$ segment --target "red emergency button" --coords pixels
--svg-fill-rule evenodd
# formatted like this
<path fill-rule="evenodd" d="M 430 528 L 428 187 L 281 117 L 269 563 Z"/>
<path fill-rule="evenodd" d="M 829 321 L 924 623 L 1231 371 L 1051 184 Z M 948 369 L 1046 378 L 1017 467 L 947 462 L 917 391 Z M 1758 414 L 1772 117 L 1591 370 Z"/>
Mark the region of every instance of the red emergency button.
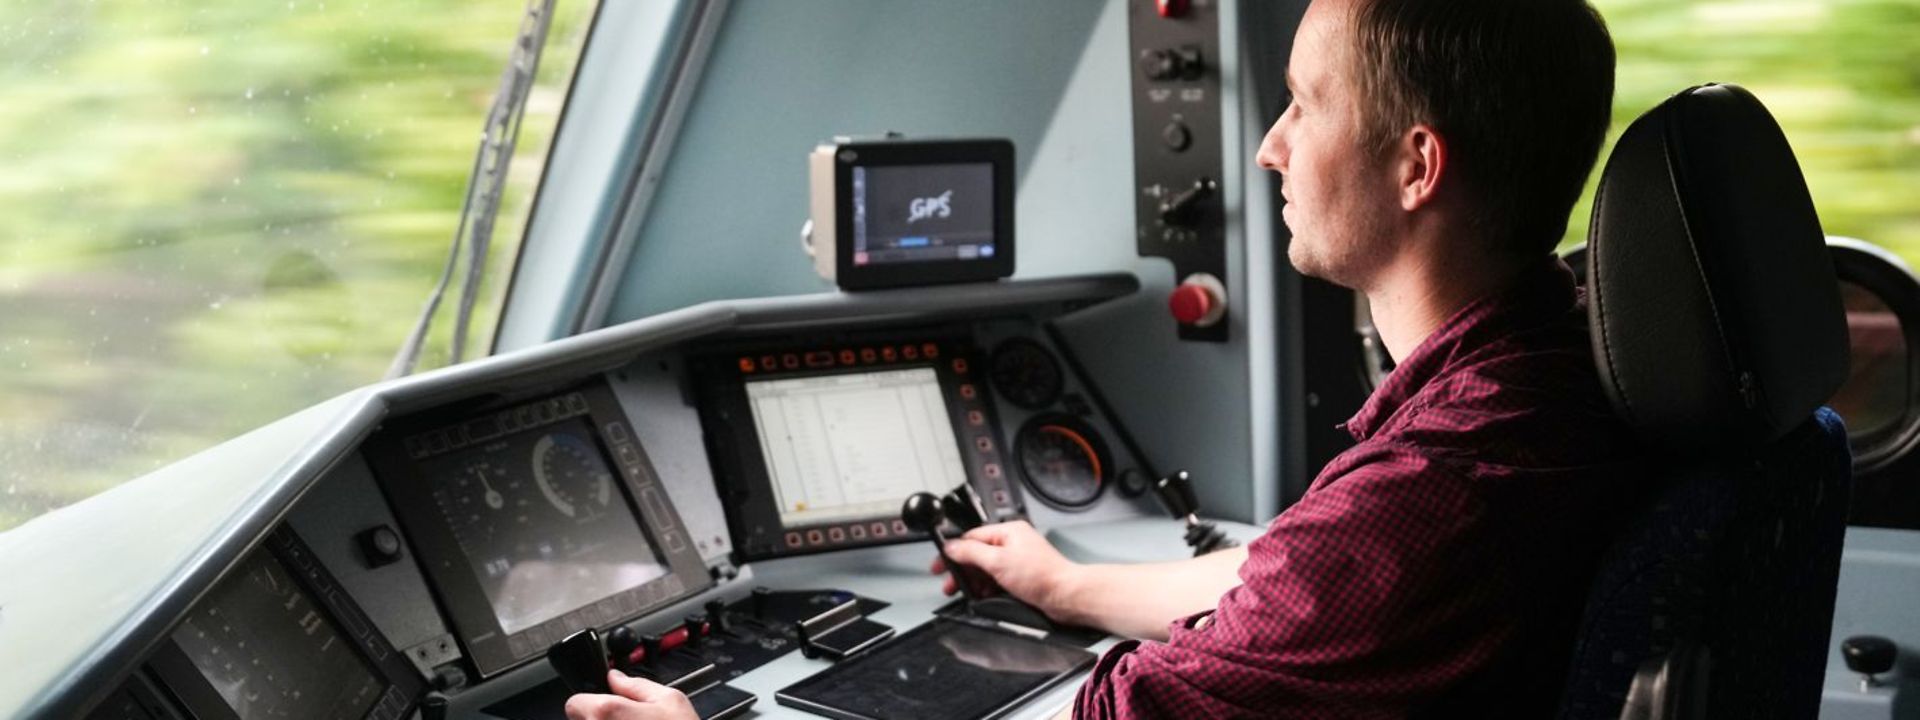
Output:
<path fill-rule="evenodd" d="M 1198 273 L 1188 278 L 1171 292 L 1168 302 L 1169 310 L 1178 323 L 1185 325 L 1207 327 L 1216 324 L 1225 316 L 1226 308 L 1224 287 L 1215 277 L 1204 273 Z"/>
<path fill-rule="evenodd" d="M 1176 18 L 1186 16 L 1190 8 L 1190 0 L 1155 0 L 1158 15 L 1163 18 Z"/>

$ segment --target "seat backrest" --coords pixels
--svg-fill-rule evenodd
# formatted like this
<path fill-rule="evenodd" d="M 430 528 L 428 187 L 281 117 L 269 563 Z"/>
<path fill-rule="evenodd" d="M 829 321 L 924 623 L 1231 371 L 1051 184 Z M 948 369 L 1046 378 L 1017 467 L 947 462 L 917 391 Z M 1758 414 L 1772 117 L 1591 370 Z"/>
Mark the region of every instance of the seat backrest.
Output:
<path fill-rule="evenodd" d="M 1812 717 L 1818 706 L 1845 522 L 1850 466 L 1844 426 L 1837 415 L 1820 406 L 1847 376 L 1848 337 L 1834 273 L 1804 180 L 1778 125 L 1754 97 L 1735 85 L 1707 85 L 1678 93 L 1628 126 L 1608 161 L 1596 196 L 1587 252 L 1589 307 L 1596 362 L 1614 408 L 1658 454 L 1658 480 L 1602 560 L 1576 647 L 1561 717 L 1616 718 L 1642 665 L 1660 665 L 1677 643 L 1694 649 L 1685 661 L 1711 667 L 1709 672 L 1642 674 L 1663 679 L 1660 688 L 1636 688 L 1636 694 L 1684 693 L 1705 703 L 1650 700 L 1638 706 L 1683 708 L 1712 717 Z"/>

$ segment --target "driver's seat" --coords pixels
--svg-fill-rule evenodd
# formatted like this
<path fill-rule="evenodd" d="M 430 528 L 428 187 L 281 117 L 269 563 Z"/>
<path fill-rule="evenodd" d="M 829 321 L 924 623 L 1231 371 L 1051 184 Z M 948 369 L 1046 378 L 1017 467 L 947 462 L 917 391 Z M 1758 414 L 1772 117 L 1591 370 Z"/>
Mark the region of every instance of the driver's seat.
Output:
<path fill-rule="evenodd" d="M 1707 85 L 1680 92 L 1632 123 L 1608 159 L 1595 201 L 1586 266 L 1595 359 L 1615 411 L 1661 454 L 1662 476 L 1603 559 L 1586 611 L 1562 705 L 1562 718 L 1811 718 L 1818 712 L 1849 494 L 1850 456 L 1840 417 L 1822 406 L 1848 375 L 1848 335 L 1832 264 L 1802 175 L 1782 132 L 1762 104 L 1738 85 Z"/>

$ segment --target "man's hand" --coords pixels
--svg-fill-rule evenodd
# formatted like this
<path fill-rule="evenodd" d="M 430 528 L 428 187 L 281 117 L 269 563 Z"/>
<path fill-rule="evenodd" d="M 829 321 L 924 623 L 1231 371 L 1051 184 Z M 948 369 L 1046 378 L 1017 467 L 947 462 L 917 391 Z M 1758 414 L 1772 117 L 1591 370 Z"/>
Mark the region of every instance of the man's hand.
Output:
<path fill-rule="evenodd" d="M 1075 623 L 1078 619 L 1068 606 L 1069 589 L 1083 567 L 1062 556 L 1038 531 L 1024 520 L 977 527 L 961 537 L 946 542 L 946 555 L 956 563 L 979 568 L 1012 596 L 1035 607 L 1057 622 Z M 944 586 L 944 593 L 951 595 L 957 591 L 955 579 L 949 575 Z M 931 569 L 936 574 L 946 572 L 945 564 L 937 556 Z"/>
<path fill-rule="evenodd" d="M 570 720 L 699 720 L 686 695 L 679 691 L 644 679 L 630 677 L 616 669 L 608 672 L 608 683 L 615 695 L 584 693 L 572 695 L 565 704 L 565 713 Z"/>
<path fill-rule="evenodd" d="M 1186 560 L 1132 565 L 1080 564 L 1066 559 L 1039 532 L 1023 520 L 980 527 L 946 543 L 946 553 L 955 563 L 979 568 L 1014 597 L 1035 607 L 1057 623 L 1094 628 L 1120 636 L 1166 641 L 1169 622 L 1215 607 L 1222 594 L 1239 584 L 1238 570 L 1249 554 L 1247 548 L 1237 547 Z M 951 595 L 958 591 L 951 576 L 945 582 L 945 592 Z M 944 564 L 936 558 L 931 568 L 935 574 L 945 572 Z"/>

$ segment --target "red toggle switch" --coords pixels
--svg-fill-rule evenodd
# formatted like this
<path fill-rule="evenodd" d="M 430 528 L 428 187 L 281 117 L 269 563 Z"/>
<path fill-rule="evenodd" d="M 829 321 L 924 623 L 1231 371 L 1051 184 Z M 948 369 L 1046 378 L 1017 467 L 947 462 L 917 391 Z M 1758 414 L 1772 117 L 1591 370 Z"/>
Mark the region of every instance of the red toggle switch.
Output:
<path fill-rule="evenodd" d="M 1177 18 L 1187 16 L 1190 6 L 1190 0 L 1155 0 L 1158 15 L 1163 18 Z"/>
<path fill-rule="evenodd" d="M 1179 324 L 1200 327 L 1210 327 L 1225 317 L 1227 306 L 1224 287 L 1217 278 L 1205 273 L 1197 273 L 1189 277 L 1173 290 L 1168 299 L 1169 310 Z"/>

